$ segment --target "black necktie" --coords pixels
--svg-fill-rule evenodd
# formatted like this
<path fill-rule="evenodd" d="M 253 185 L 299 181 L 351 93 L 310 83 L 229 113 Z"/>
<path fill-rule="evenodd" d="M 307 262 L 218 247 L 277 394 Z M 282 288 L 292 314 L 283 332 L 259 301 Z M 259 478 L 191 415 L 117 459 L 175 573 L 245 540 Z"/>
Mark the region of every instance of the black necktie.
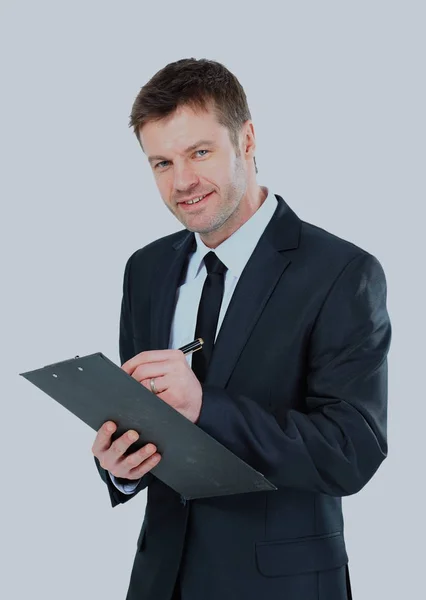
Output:
<path fill-rule="evenodd" d="M 192 356 L 192 368 L 195 374 L 201 383 L 204 382 L 213 351 L 215 337 L 219 315 L 224 289 L 224 274 L 227 268 L 220 260 L 215 253 L 211 251 L 204 258 L 204 262 L 208 273 L 204 283 L 198 310 L 195 333 L 194 338 L 202 337 L 205 342 L 201 350 L 195 352 Z"/>

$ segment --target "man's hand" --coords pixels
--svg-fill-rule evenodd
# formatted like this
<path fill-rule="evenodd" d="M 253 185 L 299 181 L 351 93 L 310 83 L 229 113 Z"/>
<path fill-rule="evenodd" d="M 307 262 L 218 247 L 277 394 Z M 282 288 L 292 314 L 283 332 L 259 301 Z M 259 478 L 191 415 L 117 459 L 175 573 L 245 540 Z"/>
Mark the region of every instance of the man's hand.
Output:
<path fill-rule="evenodd" d="M 150 443 L 144 446 L 135 452 L 125 457 L 122 456 L 132 443 L 136 441 L 139 437 L 138 433 L 131 429 L 111 443 L 111 436 L 116 430 L 116 425 L 112 421 L 108 421 L 102 425 L 97 434 L 92 449 L 93 454 L 98 458 L 101 466 L 116 477 L 132 480 L 136 480 L 140 478 L 156 466 L 161 459 L 161 455 L 156 452 L 156 446 Z"/>
<path fill-rule="evenodd" d="M 202 402 L 202 386 L 190 367 L 183 352 L 177 349 L 167 349 L 163 350 L 145 351 L 138 354 L 123 364 L 122 369 L 151 391 L 150 380 L 155 378 L 155 386 L 158 391 L 158 396 L 180 413 L 194 423 L 198 420 L 200 414 Z"/>

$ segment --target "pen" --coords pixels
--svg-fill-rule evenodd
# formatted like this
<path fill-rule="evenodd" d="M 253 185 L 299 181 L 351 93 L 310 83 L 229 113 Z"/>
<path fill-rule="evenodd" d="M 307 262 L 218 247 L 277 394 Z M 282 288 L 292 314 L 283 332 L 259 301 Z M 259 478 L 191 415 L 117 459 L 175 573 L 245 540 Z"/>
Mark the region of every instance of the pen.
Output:
<path fill-rule="evenodd" d="M 204 344 L 204 340 L 201 338 L 197 338 L 197 339 L 179 348 L 185 355 L 190 354 L 196 351 L 201 349 L 203 344 Z"/>

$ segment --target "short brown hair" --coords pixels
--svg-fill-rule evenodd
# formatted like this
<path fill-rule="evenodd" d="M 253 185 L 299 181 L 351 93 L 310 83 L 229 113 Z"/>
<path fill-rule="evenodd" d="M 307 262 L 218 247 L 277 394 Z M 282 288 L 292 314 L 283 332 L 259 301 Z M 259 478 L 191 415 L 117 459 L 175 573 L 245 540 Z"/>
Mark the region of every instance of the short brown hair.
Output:
<path fill-rule="evenodd" d="M 251 118 L 246 96 L 243 88 L 236 77 L 223 65 L 215 61 L 205 59 L 185 58 L 168 64 L 154 75 L 141 89 L 136 98 L 132 107 L 130 118 L 129 127 L 133 127 L 134 132 L 140 144 L 139 130 L 146 123 L 160 120 L 169 116 L 179 107 L 186 105 L 192 107 L 195 111 L 206 110 L 211 105 L 216 116 L 218 123 L 228 129 L 231 142 L 239 155 L 238 136 L 244 123 Z M 254 157 L 256 173 L 258 172 L 256 162 Z"/>

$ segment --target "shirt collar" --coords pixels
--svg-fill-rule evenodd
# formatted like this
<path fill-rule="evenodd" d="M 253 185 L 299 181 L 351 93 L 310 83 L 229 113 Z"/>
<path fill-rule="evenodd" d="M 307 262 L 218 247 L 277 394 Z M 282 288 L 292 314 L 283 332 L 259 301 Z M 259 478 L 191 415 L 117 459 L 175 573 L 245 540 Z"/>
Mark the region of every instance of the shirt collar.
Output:
<path fill-rule="evenodd" d="M 213 250 L 221 261 L 226 265 L 230 274 L 239 278 L 251 255 L 265 229 L 276 209 L 277 205 L 277 199 L 266 186 L 261 186 L 266 190 L 267 195 L 263 203 L 253 215 L 238 229 L 228 238 Z M 189 262 L 186 280 L 189 281 L 196 278 L 202 267 L 204 256 L 213 249 L 205 245 L 201 238 L 199 232 L 194 233 L 197 247 Z"/>

